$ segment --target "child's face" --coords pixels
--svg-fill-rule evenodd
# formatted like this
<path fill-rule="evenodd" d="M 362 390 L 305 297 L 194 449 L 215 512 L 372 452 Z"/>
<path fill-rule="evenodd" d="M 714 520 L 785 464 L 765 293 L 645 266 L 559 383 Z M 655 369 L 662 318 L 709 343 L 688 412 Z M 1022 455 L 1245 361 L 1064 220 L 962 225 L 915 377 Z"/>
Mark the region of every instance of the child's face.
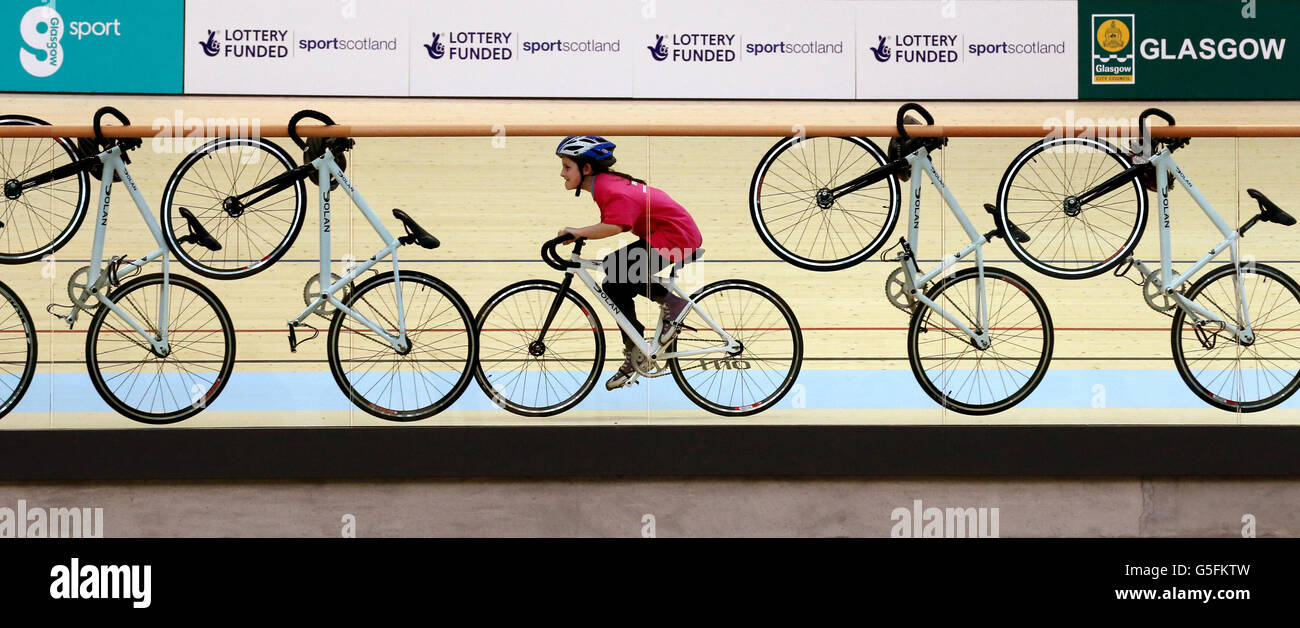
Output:
<path fill-rule="evenodd" d="M 571 159 L 567 157 L 561 157 L 562 165 L 560 175 L 565 181 L 565 189 L 570 191 L 578 188 L 582 179 L 582 173 L 577 164 Z"/>

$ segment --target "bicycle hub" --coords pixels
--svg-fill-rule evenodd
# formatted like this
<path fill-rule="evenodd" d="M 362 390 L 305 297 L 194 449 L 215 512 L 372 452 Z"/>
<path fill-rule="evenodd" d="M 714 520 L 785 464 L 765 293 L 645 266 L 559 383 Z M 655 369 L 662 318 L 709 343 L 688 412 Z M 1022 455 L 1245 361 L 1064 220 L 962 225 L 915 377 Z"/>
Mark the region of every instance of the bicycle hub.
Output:
<path fill-rule="evenodd" d="M 6 198 L 12 200 L 18 199 L 22 194 L 21 183 L 15 179 L 10 179 L 4 183 L 4 193 Z"/>
<path fill-rule="evenodd" d="M 818 206 L 822 209 L 830 209 L 834 204 L 834 197 L 830 190 L 823 188 L 818 190 L 815 197 Z"/>
<path fill-rule="evenodd" d="M 227 197 L 223 202 L 222 206 L 225 211 L 232 218 L 241 216 L 244 212 L 245 208 L 241 202 L 235 197 Z"/>
<path fill-rule="evenodd" d="M 1064 212 L 1067 216 L 1074 217 L 1078 215 L 1081 211 L 1081 205 L 1076 196 L 1068 196 L 1064 202 Z"/>
<path fill-rule="evenodd" d="M 540 340 L 530 342 L 529 349 L 529 354 L 534 357 L 540 357 L 546 352 L 546 346 L 544 342 Z"/>

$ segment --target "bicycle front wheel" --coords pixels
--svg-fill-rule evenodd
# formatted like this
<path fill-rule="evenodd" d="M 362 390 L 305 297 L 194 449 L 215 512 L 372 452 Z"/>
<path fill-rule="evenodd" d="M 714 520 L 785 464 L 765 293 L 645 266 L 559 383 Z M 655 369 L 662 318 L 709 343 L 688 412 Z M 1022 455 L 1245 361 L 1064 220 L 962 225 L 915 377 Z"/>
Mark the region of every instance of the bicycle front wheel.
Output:
<path fill-rule="evenodd" d="M 50 175 L 54 169 L 77 161 L 79 157 L 73 141 L 67 138 L 0 138 L 0 182 L 5 187 L 0 201 L 0 263 L 9 264 L 27 263 L 56 252 L 71 239 L 84 219 L 89 200 L 89 176 L 85 170 L 57 179 L 40 182 L 38 178 Z M 49 125 L 40 119 L 19 115 L 0 115 L 0 125 Z"/>
<path fill-rule="evenodd" d="M 858 264 L 880 249 L 894 228 L 900 205 L 900 183 L 894 175 L 874 184 L 836 198 L 832 194 L 832 189 L 886 163 L 886 155 L 869 139 L 858 137 L 824 137 L 804 138 L 796 136 L 780 140 L 761 160 L 753 176 L 749 198 L 752 221 L 761 239 L 778 257 L 800 268 L 817 271 L 835 271 Z"/>
<path fill-rule="evenodd" d="M 1035 271 L 1060 279 L 1081 279 L 1095 276 L 1115 267 L 1128 257 L 1139 241 L 1147 218 L 1147 194 L 1138 176 L 1091 202 L 1078 203 L 1079 195 L 1129 168 L 1132 164 L 1124 153 L 1108 142 L 1087 138 L 1055 138 L 1036 142 L 1021 153 L 1005 171 L 999 189 L 997 206 L 1004 224 L 1008 220 L 1030 236 L 1030 241 L 1022 243 L 1013 238 L 1004 239 L 1014 254 Z"/>
<path fill-rule="evenodd" d="M 159 303 L 166 300 L 168 352 L 161 354 L 122 316 L 106 305 L 99 306 L 90 322 L 86 344 L 87 367 L 95 389 L 113 409 L 133 420 L 151 424 L 164 424 L 178 422 L 200 412 L 214 401 L 229 381 L 235 358 L 235 331 L 227 310 L 210 290 L 188 277 L 171 275 L 167 284 L 161 274 L 152 274 L 131 280 L 109 294 L 108 299 L 155 339 L 160 337 Z"/>
<path fill-rule="evenodd" d="M 1229 411 L 1254 412 L 1273 407 L 1289 398 L 1300 385 L 1300 288 L 1292 278 L 1274 267 L 1259 264 L 1238 274 L 1231 263 L 1214 269 L 1197 280 L 1186 293 L 1188 299 L 1237 326 L 1241 325 L 1236 278 L 1240 277 L 1246 298 L 1245 305 L 1255 337 L 1251 344 L 1243 346 L 1233 334 L 1212 323 L 1198 325 L 1181 306 L 1175 313 L 1172 323 L 1172 343 L 1173 357 L 1180 376 L 1196 395 L 1212 406 Z"/>
<path fill-rule="evenodd" d="M 727 280 L 705 286 L 691 297 L 700 311 L 692 308 L 683 320 L 683 327 L 668 350 L 673 353 L 724 347 L 728 345 L 709 320 L 741 344 L 741 349 L 733 355 L 721 350 L 696 355 L 676 357 L 668 360 L 672 375 L 681 389 L 692 402 L 713 413 L 726 416 L 748 416 L 774 406 L 791 389 L 800 371 L 803 354 L 803 341 L 800 327 L 792 310 L 777 294 L 759 284 L 742 280 Z"/>
<path fill-rule="evenodd" d="M 37 348 L 37 338 L 32 318 L 22 302 L 7 285 L 0 283 L 0 418 L 9 413 L 20 401 L 30 385 L 36 368 Z"/>
<path fill-rule="evenodd" d="M 1049 365 L 1053 347 L 1053 329 L 1050 314 L 1041 296 L 1023 279 L 1005 270 L 985 267 L 983 281 L 983 296 L 988 318 L 989 348 L 979 349 L 967 334 L 933 308 L 919 303 L 910 320 L 908 339 L 909 361 L 915 377 L 928 395 L 942 406 L 964 414 L 977 415 L 996 413 L 1012 407 L 1027 397 L 1041 381 Z M 981 286 L 978 269 L 970 268 L 955 273 L 928 291 L 926 296 L 972 331 L 979 332 L 984 328 L 977 309 Z"/>
<path fill-rule="evenodd" d="M 404 318 L 409 348 L 399 351 L 368 326 L 341 309 L 334 313 L 328 336 L 328 360 L 336 382 L 354 404 L 371 415 L 387 420 L 403 422 L 424 419 L 445 410 L 459 398 L 467 386 L 476 351 L 471 313 L 460 294 L 439 279 L 417 271 L 400 271 L 401 308 L 397 300 L 398 283 L 392 273 L 372 277 L 359 285 L 345 301 L 345 305 L 389 334 L 399 335 L 399 321 Z"/>
<path fill-rule="evenodd" d="M 222 138 L 208 142 L 185 157 L 170 177 L 165 187 L 161 208 L 164 235 L 169 248 L 187 268 L 205 277 L 224 280 L 251 276 L 269 267 L 286 253 L 301 230 L 305 213 L 306 195 L 303 180 L 298 179 L 262 199 L 265 190 L 241 199 L 237 197 L 294 168 L 294 160 L 274 142 L 260 138 Z M 221 246 L 221 250 L 213 251 L 195 242 L 180 243 L 180 239 L 189 235 L 191 228 L 181 209 L 186 209 Z"/>
<path fill-rule="evenodd" d="M 600 374 L 605 354 L 604 335 L 594 309 L 577 293 L 552 281 L 534 280 L 514 284 L 503 289 L 488 299 L 475 320 L 480 352 L 475 377 L 485 394 L 497 405 L 516 414 L 533 417 L 552 416 L 575 406 L 590 393 Z M 553 307 L 555 312 L 548 327 L 545 323 Z"/>

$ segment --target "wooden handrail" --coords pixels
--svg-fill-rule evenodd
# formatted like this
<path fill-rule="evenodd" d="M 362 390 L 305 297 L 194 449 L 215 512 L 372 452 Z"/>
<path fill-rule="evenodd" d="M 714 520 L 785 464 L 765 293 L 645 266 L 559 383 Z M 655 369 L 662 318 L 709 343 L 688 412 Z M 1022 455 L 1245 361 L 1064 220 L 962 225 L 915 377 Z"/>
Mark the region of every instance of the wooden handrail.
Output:
<path fill-rule="evenodd" d="M 778 137 L 802 133 L 808 136 L 845 136 L 892 137 L 897 135 L 894 125 L 818 125 L 796 126 L 773 124 L 624 124 L 593 127 L 559 124 L 490 125 L 486 124 L 367 124 L 326 126 L 310 123 L 297 126 L 301 137 L 385 137 L 564 136 L 568 135 Z M 919 137 L 989 137 L 1106 136 L 1136 136 L 1136 126 L 1105 127 L 1077 126 L 1070 129 L 1040 125 L 918 125 L 908 127 L 908 134 Z M 110 138 L 133 137 L 217 137 L 234 136 L 287 137 L 287 124 L 250 127 L 158 128 L 144 125 L 115 126 L 103 125 L 103 134 Z M 1150 127 L 1154 137 L 1300 137 L 1300 126 L 1280 125 L 1205 125 L 1169 126 L 1155 124 Z M 90 125 L 0 125 L 0 137 L 34 138 L 45 137 L 94 137 Z"/>

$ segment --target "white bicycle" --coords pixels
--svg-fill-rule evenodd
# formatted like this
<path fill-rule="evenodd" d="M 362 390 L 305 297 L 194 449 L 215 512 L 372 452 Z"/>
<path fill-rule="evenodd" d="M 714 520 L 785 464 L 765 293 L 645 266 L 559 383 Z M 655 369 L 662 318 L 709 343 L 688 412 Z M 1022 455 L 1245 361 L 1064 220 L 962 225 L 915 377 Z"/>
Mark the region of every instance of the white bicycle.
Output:
<path fill-rule="evenodd" d="M 102 107 L 93 118 L 94 139 L 44 138 L 5 142 L 6 200 L 0 263 L 22 263 L 56 251 L 74 235 L 86 215 L 91 175 L 101 181 L 90 264 L 71 274 L 67 287 L 71 306 L 50 305 L 46 311 L 67 307 L 67 313 L 56 313 L 71 329 L 82 312 L 92 315 L 86 339 L 86 363 L 93 386 L 110 407 L 133 420 L 153 424 L 175 423 L 198 413 L 214 401 L 229 381 L 235 358 L 235 331 L 228 313 L 216 296 L 196 280 L 171 274 L 168 251 L 159 226 L 127 168 L 128 152 L 143 145 L 139 138 L 107 139 L 102 135 L 101 119 L 108 114 L 129 125 L 127 118 L 114 107 Z M 105 258 L 104 251 L 112 184 L 123 182 L 159 248 L 133 261 L 126 255 Z M 46 124 L 34 118 L 6 115 L 0 124 Z M 161 273 L 131 278 L 156 259 L 161 261 Z"/>
<path fill-rule="evenodd" d="M 678 270 L 702 257 L 703 249 L 673 264 L 669 276 L 649 278 L 689 301 L 678 334 L 665 345 L 660 336 L 662 321 L 657 322 L 653 338 L 647 342 L 587 271 L 602 269 L 602 262 L 579 257 L 586 238 L 577 238 L 570 258 L 562 259 L 555 247 L 574 238 L 567 235 L 550 240 L 542 248 L 543 262 L 566 275 L 561 283 L 534 279 L 510 285 L 489 298 L 477 315 L 475 328 L 480 350 L 475 376 L 485 393 L 499 406 L 523 416 L 550 416 L 574 407 L 586 397 L 601 374 L 605 353 L 604 331 L 593 307 L 571 288 L 574 277 L 580 278 L 647 359 L 629 381 L 671 374 L 682 391 L 695 404 L 718 415 L 748 416 L 774 406 L 792 387 L 800 371 L 803 354 L 803 338 L 795 314 L 776 293 L 757 283 L 734 279 L 711 283 L 689 296 L 675 283 Z"/>
<path fill-rule="evenodd" d="M 1253 262 L 1243 263 L 1238 251 L 1238 240 L 1259 221 L 1294 226 L 1295 219 L 1254 188 L 1246 191 L 1258 202 L 1260 212 L 1236 230 L 1226 223 L 1171 157 L 1173 152 L 1189 144 L 1190 138 L 1152 138 L 1146 119 L 1154 115 L 1174 126 L 1173 116 L 1152 107 L 1139 116 L 1139 138 L 1127 152 L 1105 141 L 1087 138 L 1053 138 L 1034 143 L 1012 162 L 1001 182 L 997 206 L 1002 220 L 1013 220 L 1035 238 L 1030 246 L 1009 240 L 1013 252 L 1029 267 L 1056 278 L 1073 279 L 1092 277 L 1114 267 L 1116 276 L 1125 276 L 1136 266 L 1147 305 L 1172 319 L 1172 353 L 1179 375 L 1197 396 L 1213 406 L 1230 411 L 1256 412 L 1282 403 L 1300 387 L 1300 288 L 1290 276 L 1273 266 Z M 1221 233 L 1224 239 L 1184 272 L 1173 269 L 1169 193 L 1175 178 Z M 1132 256 L 1147 220 L 1147 189 L 1158 192 L 1161 262 L 1154 269 Z M 1212 269 L 1193 282 L 1191 277 L 1226 250 L 1232 262 Z"/>
<path fill-rule="evenodd" d="M 163 198 L 164 236 L 182 264 L 205 276 L 221 279 L 245 278 L 270 266 L 284 255 L 300 231 L 305 215 L 305 180 L 310 180 L 319 187 L 319 273 L 308 278 L 301 297 L 307 307 L 287 324 L 291 352 L 320 332 L 306 321 L 314 314 L 330 320 L 327 338 L 328 361 L 335 381 L 354 404 L 371 415 L 394 422 L 424 419 L 450 407 L 467 387 L 476 352 L 472 313 L 460 295 L 449 285 L 432 275 L 400 267 L 397 248 L 411 244 L 432 250 L 441 243 L 400 208 L 391 211 L 402 224 L 406 235 L 393 237 L 345 174 L 345 153 L 354 147 L 354 139 L 338 137 L 302 139 L 297 132 L 297 123 L 309 118 L 333 126 L 334 121 L 321 112 L 302 110 L 289 119 L 289 136 L 305 153 L 301 166 L 275 144 L 263 138 L 218 138 L 198 148 L 180 163 L 168 182 Z M 385 244 L 381 249 L 338 275 L 331 272 L 331 191 L 340 185 Z M 385 258 L 391 258 L 392 271 L 371 277 L 354 285 L 354 281 Z M 299 340 L 297 330 L 306 327 L 312 334 Z"/>
<path fill-rule="evenodd" d="M 984 266 L 983 246 L 997 236 L 1011 242 L 1029 238 L 1012 223 L 995 217 L 996 229 L 980 235 L 934 168 L 930 155 L 948 144 L 946 137 L 910 137 L 905 127 L 908 112 L 916 111 L 931 125 L 935 119 L 920 105 L 908 102 L 897 111 L 896 122 L 899 137 L 890 143 L 887 155 L 866 138 L 786 138 L 778 142 L 760 162 L 751 187 L 751 215 L 762 239 L 782 258 L 807 270 L 838 270 L 859 263 L 884 244 L 899 216 L 901 180 L 911 182 L 907 237 L 899 240 L 898 267 L 886 280 L 886 295 L 892 304 L 910 315 L 908 350 L 910 368 L 924 391 L 940 405 L 965 414 L 980 415 L 1003 411 L 1022 401 L 1039 385 L 1050 364 L 1054 341 L 1052 321 L 1044 300 L 1028 282 L 1007 270 Z M 922 272 L 915 247 L 920 221 L 920 196 L 923 179 L 929 179 L 971 240 L 960 252 L 945 257 L 938 267 Z M 975 266 L 951 273 L 954 264 L 973 255 Z"/>

